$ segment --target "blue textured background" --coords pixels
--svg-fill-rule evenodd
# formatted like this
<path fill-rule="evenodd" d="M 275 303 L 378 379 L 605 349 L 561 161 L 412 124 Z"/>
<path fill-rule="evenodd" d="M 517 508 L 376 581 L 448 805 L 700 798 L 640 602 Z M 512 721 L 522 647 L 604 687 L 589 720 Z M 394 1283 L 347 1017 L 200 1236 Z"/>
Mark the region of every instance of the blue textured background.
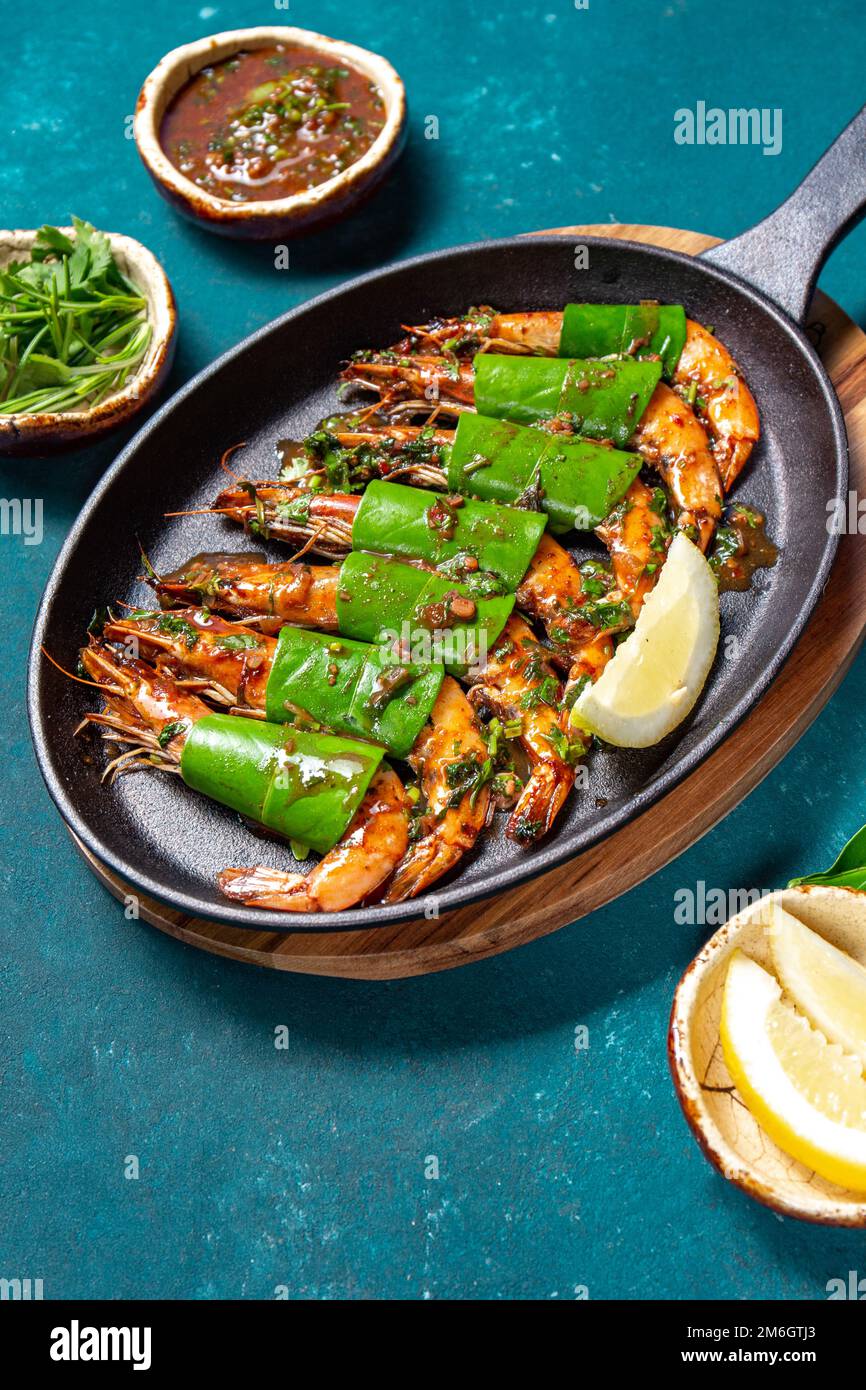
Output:
<path fill-rule="evenodd" d="M 698 1154 L 673 1096 L 663 1051 L 666 1021 L 675 981 L 708 930 L 674 925 L 674 891 L 696 884 L 769 887 L 826 862 L 866 815 L 859 750 L 866 732 L 866 657 L 795 751 L 725 823 L 651 882 L 583 923 L 509 956 L 440 977 L 376 986 L 277 975 L 210 958 L 125 918 L 78 859 L 43 789 L 31 754 L 22 695 L 29 630 L 44 582 L 72 518 L 123 439 L 77 455 L 2 466 L 2 495 L 44 498 L 47 530 L 41 547 L 0 536 L 5 756 L 3 846 L 6 1094 L 0 1275 L 44 1278 L 46 1297 L 271 1297 L 279 1284 L 296 1296 L 570 1298 L 581 1284 L 595 1297 L 823 1297 L 827 1279 L 866 1266 L 862 1237 L 783 1222 L 727 1186 Z M 182 330 L 174 386 L 283 309 L 378 262 L 457 242 L 577 221 L 666 223 L 730 235 L 772 209 L 866 98 L 866 39 L 860 2 L 678 0 L 592 0 L 584 12 L 566 0 L 484 5 L 292 0 L 289 12 L 263 3 L 202 6 L 171 0 L 84 3 L 63 23 L 55 6 L 28 7 L 26 27 L 4 0 L 18 55 L 0 85 L 2 225 L 27 227 L 77 214 L 144 240 L 162 260 L 178 294 Z M 293 248 L 291 273 L 274 272 L 271 250 L 220 242 L 181 222 L 156 196 L 123 129 L 142 79 L 167 49 L 212 30 L 287 20 L 381 49 L 405 76 L 412 111 L 410 148 L 392 183 L 356 219 Z M 784 152 L 772 159 L 755 148 L 675 148 L 673 110 L 697 102 L 783 108 Z M 866 311 L 863 228 L 836 253 L 821 283 L 863 324 Z M 439 142 L 422 138 L 426 114 L 440 117 Z M 575 1053 L 574 1028 L 589 1025 L 589 1051 Z M 140 1180 L 123 1178 L 127 1154 L 140 1157 Z M 274 1028 L 289 1026 L 290 1049 L 275 1051 Z M 426 1156 L 438 1156 L 440 1180 L 425 1180 Z"/>

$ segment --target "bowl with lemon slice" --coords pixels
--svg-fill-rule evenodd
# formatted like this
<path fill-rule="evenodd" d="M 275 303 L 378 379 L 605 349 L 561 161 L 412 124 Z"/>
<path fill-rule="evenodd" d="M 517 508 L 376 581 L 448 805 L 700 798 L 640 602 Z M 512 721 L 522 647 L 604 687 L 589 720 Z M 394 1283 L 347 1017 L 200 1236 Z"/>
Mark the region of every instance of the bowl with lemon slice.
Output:
<path fill-rule="evenodd" d="M 753 1197 L 781 1213 L 817 1223 L 866 1227 L 866 892 L 820 883 L 787 888 L 760 899 L 733 918 L 712 937 L 684 974 L 674 998 L 669 1035 L 669 1055 L 674 1082 L 687 1119 L 703 1151 L 723 1175 Z"/>

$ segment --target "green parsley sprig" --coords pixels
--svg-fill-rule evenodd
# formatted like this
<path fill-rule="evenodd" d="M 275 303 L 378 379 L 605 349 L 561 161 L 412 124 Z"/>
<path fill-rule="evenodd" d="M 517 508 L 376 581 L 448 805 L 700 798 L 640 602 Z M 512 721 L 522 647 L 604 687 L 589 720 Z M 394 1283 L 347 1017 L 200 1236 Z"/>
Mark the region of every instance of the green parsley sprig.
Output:
<path fill-rule="evenodd" d="M 64 412 L 94 405 L 122 388 L 145 356 L 151 335 L 145 300 L 118 269 L 107 235 L 74 216 L 75 240 L 54 227 L 42 226 L 35 239 L 29 261 L 13 262 L 0 272 L 0 415 Z"/>

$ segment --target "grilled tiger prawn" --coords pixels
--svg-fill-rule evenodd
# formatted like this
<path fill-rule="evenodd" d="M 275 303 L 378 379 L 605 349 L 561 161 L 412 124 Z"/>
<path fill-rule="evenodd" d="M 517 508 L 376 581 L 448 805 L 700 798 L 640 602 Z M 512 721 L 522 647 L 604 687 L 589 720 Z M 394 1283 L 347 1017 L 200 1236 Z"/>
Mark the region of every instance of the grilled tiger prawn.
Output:
<path fill-rule="evenodd" d="M 634 442 L 638 451 L 667 483 L 678 510 L 678 525 L 707 549 L 722 513 L 723 483 L 705 431 L 689 404 L 660 381 L 635 429 Z M 452 365 L 447 358 L 430 358 L 424 359 L 423 375 L 412 358 L 402 357 L 395 362 L 371 359 L 347 365 L 342 376 L 380 394 L 383 412 L 399 415 L 428 411 L 434 397 L 439 411 L 454 414 L 474 409 L 471 382 L 473 368 L 468 364 L 460 365 L 459 390 L 455 391 Z M 538 427 L 569 429 L 568 425 L 556 420 Z M 434 381 L 440 396 L 426 398 Z"/>
<path fill-rule="evenodd" d="M 240 623 L 228 623 L 205 610 L 192 608 L 161 613 L 134 613 L 105 623 L 104 638 L 135 650 L 143 650 L 156 665 L 156 676 L 196 688 L 210 703 L 264 716 L 267 688 L 277 648 L 276 640 Z M 472 845 L 486 822 L 490 793 L 487 784 L 477 779 L 461 793 L 458 781 L 448 773 L 452 765 L 464 767 L 468 760 L 479 770 L 489 759 L 476 716 L 456 682 L 447 677 L 429 719 L 408 760 L 420 778 L 427 805 L 424 840 L 413 845 L 409 858 L 389 892 L 389 902 L 415 895 L 451 868 Z"/>
<path fill-rule="evenodd" d="M 506 825 L 506 836 L 524 845 L 540 839 L 549 830 L 575 782 L 575 761 L 587 751 L 583 745 L 569 743 L 568 711 L 563 704 L 563 688 L 549 660 L 549 653 L 537 640 L 529 625 L 512 615 L 489 656 L 480 682 L 469 691 L 469 699 L 478 710 L 494 714 L 516 731 L 531 765 L 531 774 Z"/>
<path fill-rule="evenodd" d="M 611 555 L 611 574 L 602 565 L 590 561 L 578 568 L 568 553 L 545 534 L 516 596 L 521 611 L 543 622 L 552 643 L 550 656 L 554 664 L 568 671 L 567 696 L 576 684 L 596 679 L 614 652 L 614 635 L 629 629 L 636 619 L 645 598 L 654 585 L 666 555 L 670 534 L 667 519 L 667 500 L 661 489 L 652 489 L 637 476 L 620 504 L 595 531 Z"/>
<path fill-rule="evenodd" d="M 547 833 L 574 780 L 573 760 L 581 750 L 568 746 L 567 711 L 561 708 L 563 689 L 545 650 L 526 623 L 512 617 L 506 625 L 482 673 L 480 686 L 470 690 L 469 700 L 506 721 L 512 738 L 519 738 L 529 756 L 532 772 L 506 832 L 523 843 Z M 200 607 L 157 613 L 136 613 L 108 620 L 103 631 L 106 638 L 151 657 L 160 672 L 170 672 L 174 679 L 191 683 L 209 702 L 238 711 L 265 712 L 267 685 L 276 652 L 276 640 L 240 623 L 228 623 Z M 437 781 L 447 770 L 442 749 L 449 748 L 460 762 L 484 749 L 483 762 L 488 758 L 476 718 L 461 708 L 465 699 L 454 681 L 446 677 L 447 697 L 440 695 L 431 717 L 434 734 L 422 735 L 409 760 L 418 772 L 430 758 L 432 783 L 422 775 L 424 790 L 440 810 L 445 787 Z M 480 799 L 486 815 L 487 801 L 474 786 L 456 804 L 463 829 L 457 834 L 455 817 L 437 830 L 427 850 L 431 864 L 419 878 L 418 892 L 429 883 L 433 863 L 444 863 L 470 836 L 468 827 L 478 833 L 485 818 L 475 815 Z M 439 840 L 454 830 L 456 837 L 443 848 Z M 412 862 L 420 865 L 420 849 Z M 452 731 L 460 723 L 459 739 Z M 448 795 L 455 794 L 453 780 Z"/>
<path fill-rule="evenodd" d="M 221 891 L 228 898 L 250 906 L 290 912 L 337 912 L 352 906 L 376 893 L 391 877 L 406 851 L 409 825 L 408 804 L 402 782 L 390 767 L 382 767 L 376 774 L 360 806 L 339 843 L 306 875 L 260 865 L 248 868 L 237 867 L 222 870 L 216 878 Z"/>
<path fill-rule="evenodd" d="M 556 663 L 578 676 L 597 673 L 613 650 L 612 635 L 631 626 L 640 604 L 631 600 L 638 591 L 637 572 L 652 563 L 653 551 L 638 538 L 651 490 L 636 479 L 619 511 L 629 519 L 626 530 L 610 521 L 610 530 L 598 528 L 602 539 L 617 536 L 615 572 L 618 592 L 598 572 L 591 581 L 592 592 L 587 591 L 585 579 L 570 553 L 545 532 L 517 592 L 517 608 L 543 623 L 554 646 Z M 197 556 L 155 584 L 161 602 L 194 603 L 204 595 L 214 609 L 244 617 L 257 614 L 267 623 L 275 616 L 300 626 L 335 628 L 339 568 L 320 566 L 276 566 L 242 555 Z M 282 500 L 275 533 L 296 545 L 316 549 L 319 542 L 317 524 L 306 510 L 312 493 L 292 484 L 267 485 L 247 484 L 247 489 L 224 489 L 214 510 L 248 525 L 251 517 L 262 516 L 268 528 L 277 487 Z M 361 502 L 360 496 L 315 494 L 325 511 L 332 505 L 341 513 L 341 532 L 329 531 L 326 547 L 332 560 L 341 544 L 343 556 L 352 548 L 352 520 Z M 303 580 L 308 602 L 280 599 L 287 570 L 309 570 L 313 578 Z M 268 502 L 258 513 L 248 490 L 250 486 L 268 493 Z M 664 535 L 664 496 L 653 525 Z M 303 586 L 289 574 L 288 586 L 292 596 Z M 655 551 L 656 566 L 663 561 L 666 542 Z M 628 571 L 628 592 L 618 579 Z M 650 587 L 646 573 L 639 596 Z"/>
<path fill-rule="evenodd" d="M 109 616 L 103 628 L 104 637 L 136 655 L 142 650 L 161 672 L 165 671 L 192 683 L 214 704 L 264 711 L 266 688 L 277 646 L 275 638 L 243 624 L 227 621 L 201 606 L 183 609 L 149 612 L 135 611 L 124 617 Z"/>
<path fill-rule="evenodd" d="M 224 869 L 216 877 L 224 896 L 251 905 L 289 912 L 340 911 L 369 896 L 392 876 L 407 847 L 409 820 L 406 793 L 394 770 L 383 766 L 376 772 L 365 797 L 340 841 L 308 874 L 288 873 L 262 866 Z M 193 726 L 211 712 L 202 699 L 192 694 L 164 670 L 156 670 L 138 658 L 128 658 L 104 642 L 95 641 L 81 651 L 81 663 L 91 680 L 101 688 L 106 709 L 85 715 L 84 725 L 100 726 L 109 741 L 133 745 L 107 767 L 110 774 L 134 766 L 161 767 L 178 773 L 183 746 Z"/>
<path fill-rule="evenodd" d="M 429 721 L 408 758 L 413 769 L 419 776 L 424 806 L 416 822 L 421 833 L 410 846 L 386 892 L 385 902 L 398 902 L 417 895 L 454 867 L 474 845 L 492 812 L 490 785 L 484 774 L 489 764 L 488 749 L 473 709 L 457 682 L 446 676 Z"/>
<path fill-rule="evenodd" d="M 712 436 L 714 458 L 726 492 L 730 491 L 761 435 L 757 405 L 737 363 L 720 339 L 697 321 L 687 318 L 685 343 L 673 373 L 673 386 L 696 405 L 699 420 Z M 555 356 L 558 352 L 563 322 L 562 311 L 538 311 L 496 314 L 491 310 L 471 310 L 465 318 L 439 319 L 407 330 L 407 337 L 393 348 L 395 355 L 409 357 L 414 349 L 427 355 L 449 349 L 457 358 L 480 351 L 528 353 Z"/>
<path fill-rule="evenodd" d="M 707 549 L 722 515 L 723 501 L 759 437 L 758 411 L 737 365 L 723 344 L 677 305 L 568 305 L 564 312 L 497 313 L 485 307 L 412 327 L 389 349 L 356 353 L 341 374 L 344 382 L 377 398 L 350 412 L 329 417 L 301 443 L 283 442 L 280 478 L 255 481 L 232 477 L 207 512 L 240 523 L 249 534 L 293 546 L 293 558 L 272 564 L 261 554 L 204 553 L 159 576 L 145 563 L 159 608 L 110 613 L 81 655 L 82 667 L 106 703 L 84 719 L 118 747 L 105 773 L 155 765 L 291 845 L 324 856 L 307 874 L 259 865 L 220 870 L 218 888 L 231 901 L 289 912 L 339 911 L 361 901 L 400 902 L 427 890 L 471 852 L 499 806 L 507 808 L 506 837 L 528 847 L 547 833 L 568 798 L 592 741 L 571 711 L 579 692 L 602 673 L 657 581 L 676 527 Z M 608 556 L 578 563 L 557 538 L 594 528 Z M 483 638 L 472 663 L 437 645 L 442 632 Z M 723 587 L 731 580 L 718 569 L 737 538 L 722 531 L 712 560 Z M 575 714 L 607 695 L 607 682 L 587 694 Z M 675 546 L 705 572 L 692 547 L 679 537 Z M 413 773 L 409 787 L 384 758 Z"/>
<path fill-rule="evenodd" d="M 240 618 L 256 616 L 258 629 L 264 630 L 268 625 L 276 630 L 284 623 L 329 630 L 337 628 L 336 604 L 339 575 L 339 566 L 310 565 L 288 561 L 278 564 L 267 563 L 261 555 L 220 553 L 201 553 L 172 572 L 158 578 L 153 586 L 162 606 L 200 603 Z"/>

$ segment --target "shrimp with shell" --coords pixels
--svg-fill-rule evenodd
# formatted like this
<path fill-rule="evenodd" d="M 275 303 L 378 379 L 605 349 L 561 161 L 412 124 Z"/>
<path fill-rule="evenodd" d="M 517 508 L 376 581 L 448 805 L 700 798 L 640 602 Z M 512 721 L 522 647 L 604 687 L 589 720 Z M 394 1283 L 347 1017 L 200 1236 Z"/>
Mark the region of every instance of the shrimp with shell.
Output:
<path fill-rule="evenodd" d="M 391 878 L 406 852 L 409 833 L 409 805 L 403 785 L 393 769 L 384 765 L 376 774 L 359 808 L 339 843 L 306 874 L 295 873 L 263 865 L 227 868 L 218 873 L 216 882 L 225 897 L 249 906 L 288 912 L 339 912 L 375 895 Z"/>
<path fill-rule="evenodd" d="M 398 775 L 385 764 L 377 770 L 361 803 L 340 841 L 307 874 L 291 873 L 264 866 L 226 868 L 217 874 L 218 887 L 227 898 L 253 906 L 288 912 L 327 912 L 343 910 L 370 896 L 392 877 L 408 846 L 410 804 Z M 103 711 L 87 713 L 81 727 L 97 726 L 109 742 L 129 745 L 127 751 L 110 762 L 107 771 L 112 776 L 136 766 L 179 772 L 184 744 L 193 726 L 211 713 L 209 706 L 165 669 L 158 670 L 139 658 L 129 658 L 103 640 L 94 640 L 80 652 L 82 666 L 91 682 L 99 688 L 105 703 Z M 127 628 L 116 635 L 128 638 Z"/>
<path fill-rule="evenodd" d="M 474 710 L 455 679 L 445 677 L 430 719 L 409 756 L 409 763 L 418 776 L 421 801 L 414 823 L 417 831 L 386 892 L 384 902 L 400 902 L 426 890 L 451 869 L 473 848 L 492 813 L 489 750 Z"/>
<path fill-rule="evenodd" d="M 313 575 L 324 570 L 324 577 L 308 589 L 308 605 L 300 601 L 288 612 L 270 599 L 273 587 L 278 585 L 286 568 L 237 555 L 195 556 L 170 575 L 156 580 L 154 587 L 162 603 L 194 603 L 203 592 L 214 609 L 244 618 L 257 613 L 265 621 L 277 611 L 285 612 L 285 620 L 306 626 L 336 626 L 336 596 L 339 567 L 310 566 Z M 598 636 L 599 627 L 611 635 L 632 625 L 632 613 L 612 607 L 618 596 L 603 605 L 591 602 L 580 568 L 568 550 L 545 531 L 516 594 L 517 608 L 543 624 L 554 647 L 555 657 L 561 664 L 569 654 L 576 657 Z M 312 551 L 319 546 L 318 524 L 303 507 L 311 493 L 298 484 L 282 483 L 279 511 L 272 513 L 274 488 L 262 489 L 271 494 L 258 513 L 269 530 L 274 515 L 273 537 Z M 627 529 L 618 531 L 617 562 L 621 566 L 630 546 L 632 569 L 663 562 L 665 546 L 658 547 L 654 558 L 641 540 L 638 558 L 639 515 L 644 516 L 646 497 L 662 497 L 661 507 L 664 512 L 664 495 L 636 479 L 623 501 L 630 517 Z M 330 531 L 326 545 L 329 559 L 352 550 L 352 522 L 362 499 L 356 494 L 343 494 L 338 496 L 344 525 L 339 537 Z M 246 526 L 258 514 L 247 490 L 233 494 L 234 507 L 227 507 L 228 489 L 215 500 L 215 510 Z M 600 538 L 606 542 L 608 521 L 596 530 Z M 314 495 L 327 506 L 332 495 L 320 492 Z M 659 514 L 653 524 L 663 530 L 665 520 Z M 296 519 L 286 520 L 290 511 Z M 259 483 L 247 485 L 258 490 Z"/>
<path fill-rule="evenodd" d="M 409 756 L 409 764 L 418 776 L 423 799 L 423 837 L 415 840 L 396 883 L 389 888 L 389 902 L 423 891 L 442 874 L 447 873 L 472 846 L 487 821 L 493 766 L 476 714 L 456 682 L 447 676 L 427 722 Z M 154 664 L 152 670 L 140 662 L 139 669 L 149 673 L 152 685 L 167 681 L 170 688 L 197 691 L 196 701 L 264 718 L 267 685 L 276 652 L 276 639 L 240 622 L 229 623 L 204 609 L 192 608 L 162 612 L 136 612 L 119 617 L 110 616 L 102 631 L 105 640 L 142 653 Z M 360 856 L 365 842 L 362 818 L 350 843 Z M 338 862 L 335 857 L 327 871 L 329 879 Z M 455 768 L 466 774 L 463 787 Z M 302 889 L 291 890 L 300 902 Z M 248 882 L 239 875 L 232 883 Z M 277 880 L 269 871 L 271 885 Z"/>
<path fill-rule="evenodd" d="M 712 452 L 726 494 L 730 491 L 761 435 L 757 405 L 737 362 L 716 333 L 687 316 L 685 341 L 672 376 L 672 385 L 694 408 L 698 419 L 712 439 Z M 436 352 L 448 352 L 459 358 L 481 351 L 524 353 L 555 356 L 558 352 L 563 323 L 563 311 L 538 311 L 498 313 L 488 309 L 474 309 L 461 318 L 439 319 L 406 330 L 407 336 L 394 348 L 397 354 L 409 359 L 414 349 L 426 354 L 428 377 L 431 370 L 428 359 Z"/>
<path fill-rule="evenodd" d="M 104 698 L 103 708 L 84 717 L 116 748 L 105 775 L 151 766 L 179 773 L 189 785 L 247 816 L 247 808 L 191 774 L 194 755 L 215 728 L 243 726 L 239 739 L 277 740 L 280 754 L 299 763 L 308 748 L 351 746 L 362 770 L 317 840 L 313 825 L 332 792 L 304 789 L 291 805 L 322 795 L 295 842 L 297 819 L 276 824 L 258 805 L 249 818 L 298 847 L 310 840 L 322 856 L 308 872 L 259 864 L 221 869 L 217 886 L 231 902 L 292 913 L 339 912 L 359 902 L 400 903 L 429 890 L 471 854 L 498 810 L 506 810 L 505 837 L 529 848 L 548 833 L 568 800 L 591 742 L 570 720 L 573 700 L 602 673 L 654 587 L 677 528 L 707 551 L 723 515 L 724 501 L 761 434 L 754 400 L 732 355 L 715 335 L 675 306 L 567 306 L 594 335 L 624 322 L 612 352 L 574 328 L 563 334 L 564 314 L 543 310 L 502 314 L 483 307 L 411 326 L 391 348 L 355 353 L 341 373 L 342 384 L 375 397 L 360 409 L 328 418 L 299 445 L 284 446 L 281 477 L 254 481 L 232 474 L 205 512 L 242 525 L 249 536 L 291 545 L 292 558 L 274 562 L 262 553 L 203 552 L 159 575 L 145 562 L 157 608 L 113 610 L 80 654 L 83 672 Z M 390 572 L 386 583 L 375 566 L 363 570 L 365 598 L 388 593 L 426 629 L 441 606 L 410 595 L 448 589 L 445 617 L 468 626 L 500 604 L 488 646 L 473 666 L 426 664 L 422 677 L 401 647 L 385 682 L 389 718 L 402 699 L 414 707 L 401 744 L 370 717 L 380 687 L 348 684 L 346 647 L 366 647 L 358 659 L 370 671 L 383 628 L 360 626 L 345 606 L 360 593 L 348 580 L 363 555 Z M 608 554 L 580 561 L 558 540 L 572 528 L 594 532 Z M 429 683 L 420 706 L 413 685 L 395 697 L 396 679 Z M 436 491 L 430 504 L 383 482 Z M 306 649 L 322 654 L 314 695 Z M 517 356 L 559 359 L 524 367 Z M 315 719 L 296 702 L 301 696 L 318 712 Z M 378 623 L 375 600 L 362 620 Z"/>
<path fill-rule="evenodd" d="M 634 431 L 634 447 L 665 481 L 678 509 L 677 525 L 707 549 L 722 514 L 724 486 L 706 432 L 688 401 L 682 398 L 663 382 L 658 383 Z M 460 365 L 461 391 L 455 394 L 453 373 L 448 359 L 441 357 L 437 374 L 432 357 L 425 360 L 423 384 L 412 358 L 402 358 L 378 375 L 376 362 L 352 363 L 344 370 L 343 377 L 379 393 L 383 412 L 399 415 L 429 410 L 430 402 L 417 394 L 422 385 L 426 391 L 435 378 L 439 394 L 436 400 L 438 412 L 456 414 L 476 408 L 468 388 L 471 365 Z M 554 420 L 542 428 L 570 428 Z"/>

